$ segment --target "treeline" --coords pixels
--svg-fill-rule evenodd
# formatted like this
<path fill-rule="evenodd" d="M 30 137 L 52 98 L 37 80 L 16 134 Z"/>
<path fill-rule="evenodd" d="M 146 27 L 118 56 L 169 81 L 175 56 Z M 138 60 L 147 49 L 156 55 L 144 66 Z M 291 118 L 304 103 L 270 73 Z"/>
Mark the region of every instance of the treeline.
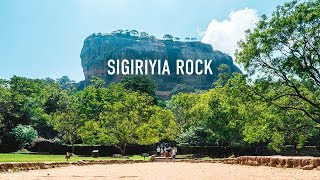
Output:
<path fill-rule="evenodd" d="M 127 30 L 119 29 L 114 31 L 113 31 L 110 33 L 105 34 L 99 33 L 93 33 L 92 36 L 98 36 L 109 35 L 126 38 L 136 38 L 153 40 L 157 40 L 157 38 L 153 35 L 149 35 L 148 33 L 144 32 L 140 32 L 136 30 Z M 161 39 L 168 41 L 179 41 L 182 39 L 179 37 L 174 37 L 173 35 L 169 34 L 164 34 L 163 38 Z M 187 41 L 192 42 L 196 42 L 197 40 L 197 38 L 193 37 L 185 37 L 184 40 Z"/>
<path fill-rule="evenodd" d="M 90 144 L 115 145 L 124 153 L 126 146 L 130 143 L 135 143 L 143 145 L 147 145 L 159 142 L 161 140 L 173 140 L 178 131 L 178 127 L 170 110 L 158 106 L 154 91 L 155 85 L 153 81 L 147 77 L 126 77 L 118 84 L 111 84 L 107 88 L 103 87 L 104 81 L 96 77 L 91 78 L 91 85 L 80 91 L 75 91 L 75 86 L 73 82 L 64 77 L 65 82 L 60 79 L 56 81 L 46 79 L 31 79 L 14 76 L 8 81 L 2 80 L 0 86 L 0 99 L 1 109 L 0 113 L 1 127 L 1 139 L 2 144 L 11 144 L 16 143 L 22 148 L 27 145 L 38 136 L 43 138 L 50 139 L 56 138 L 72 145 L 76 142 Z"/>
<path fill-rule="evenodd" d="M 199 146 L 212 145 L 224 147 L 229 146 L 254 146 L 263 145 L 278 151 L 285 145 L 292 145 L 298 148 L 307 142 L 319 141 L 320 115 L 320 37 L 319 33 L 320 25 L 320 4 L 318 0 L 299 3 L 294 1 L 278 7 L 270 18 L 263 16 L 261 20 L 252 31 L 248 31 L 245 39 L 239 43 L 239 49 L 236 54 L 236 61 L 246 69 L 248 75 L 238 74 L 228 75 L 229 67 L 225 65 L 220 66 L 218 78 L 210 90 L 203 92 L 186 85 L 178 85 L 171 91 L 171 99 L 166 102 L 157 99 L 155 92 L 156 84 L 147 76 L 127 76 L 118 83 L 104 87 L 104 81 L 96 77 L 92 77 L 90 85 L 83 89 L 66 77 L 57 80 L 47 79 L 31 79 L 14 76 L 9 80 L 0 80 L 0 138 L 2 144 L 11 144 L 15 142 L 21 147 L 28 145 L 37 137 L 55 139 L 72 145 L 76 143 L 103 145 L 113 145 L 117 147 L 124 153 L 127 144 L 136 144 L 147 145 L 156 143 L 160 141 L 173 141 L 182 145 Z"/>
<path fill-rule="evenodd" d="M 246 31 L 246 38 L 238 43 L 239 48 L 235 55 L 237 63 L 244 67 L 248 75 L 235 74 L 230 78 L 226 72 L 228 67 L 223 65 L 219 68 L 221 72 L 215 84 L 215 88 L 201 94 L 179 94 L 171 99 L 171 108 L 175 115 L 177 122 L 183 126 L 182 131 L 178 138 L 178 142 L 195 145 L 217 145 L 221 146 L 236 145 L 243 146 L 264 144 L 273 149 L 279 151 L 285 145 L 292 145 L 300 148 L 305 142 L 319 141 L 320 115 L 320 62 L 319 58 L 320 50 L 320 0 L 313 0 L 300 3 L 293 1 L 277 7 L 270 18 L 264 15 L 253 30 Z"/>

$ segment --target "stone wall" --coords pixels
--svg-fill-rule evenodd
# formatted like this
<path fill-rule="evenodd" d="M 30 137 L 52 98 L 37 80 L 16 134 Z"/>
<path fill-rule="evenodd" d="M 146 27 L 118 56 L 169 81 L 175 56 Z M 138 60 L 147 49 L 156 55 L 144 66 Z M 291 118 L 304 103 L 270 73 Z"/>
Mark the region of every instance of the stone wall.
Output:
<path fill-rule="evenodd" d="M 309 170 L 314 169 L 316 168 L 320 170 L 320 158 L 314 157 L 302 156 L 298 157 L 292 156 L 240 156 L 242 157 L 232 158 L 227 158 L 223 160 L 223 163 L 230 164 L 237 164 L 253 166 L 267 166 L 271 167 L 290 168 L 300 168 L 304 170 Z"/>
<path fill-rule="evenodd" d="M 103 164 L 121 164 L 140 163 L 148 162 L 150 161 L 136 160 L 91 160 L 87 161 L 83 160 L 84 161 L 72 162 L 54 162 L 50 163 L 42 162 L 33 162 L 27 163 L 23 162 L 19 163 L 18 162 L 6 163 L 0 163 L 0 172 L 7 172 L 20 171 L 29 170 L 46 169 L 60 167 L 65 167 L 71 165 L 82 166 L 86 165 Z"/>

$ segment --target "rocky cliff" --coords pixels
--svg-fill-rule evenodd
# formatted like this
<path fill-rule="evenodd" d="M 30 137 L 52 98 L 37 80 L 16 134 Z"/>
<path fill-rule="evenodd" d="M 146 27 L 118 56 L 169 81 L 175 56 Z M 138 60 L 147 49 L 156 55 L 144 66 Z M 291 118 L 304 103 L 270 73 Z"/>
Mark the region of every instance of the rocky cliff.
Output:
<path fill-rule="evenodd" d="M 228 73 L 241 72 L 238 67 L 234 65 L 231 57 L 221 52 L 212 49 L 211 45 L 195 41 L 189 42 L 185 42 L 169 40 L 161 40 L 157 39 L 152 36 L 142 37 L 119 34 L 99 34 L 101 33 L 91 35 L 85 39 L 81 54 L 81 62 L 86 82 L 94 75 L 99 77 L 105 80 L 108 85 L 111 82 L 118 82 L 124 75 L 107 75 L 107 62 L 111 59 L 130 59 L 139 59 L 143 60 L 148 59 L 155 59 L 168 60 L 170 68 L 176 66 L 176 60 L 179 59 L 185 60 L 190 59 L 194 60 L 201 59 L 212 59 L 211 68 L 214 74 L 212 75 L 175 75 L 175 68 L 171 69 L 171 75 L 152 75 L 151 77 L 156 81 L 158 91 L 169 91 L 178 83 L 192 86 L 198 89 L 208 89 L 212 87 L 212 83 L 217 79 L 218 70 L 217 69 L 220 64 L 227 64 L 230 68 Z"/>

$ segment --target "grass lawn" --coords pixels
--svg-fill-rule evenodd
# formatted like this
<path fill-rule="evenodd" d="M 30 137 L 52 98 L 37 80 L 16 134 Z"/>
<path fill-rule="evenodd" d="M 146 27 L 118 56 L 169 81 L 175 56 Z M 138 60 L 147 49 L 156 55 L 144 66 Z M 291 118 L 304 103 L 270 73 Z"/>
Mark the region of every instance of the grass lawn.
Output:
<path fill-rule="evenodd" d="M 10 153 L 6 154 L 2 153 L 4 154 L 0 154 L 0 162 L 66 162 L 65 155 L 46 155 L 30 154 L 26 154 Z M 144 158 L 139 155 L 132 155 L 134 156 L 129 156 L 129 159 L 123 158 L 102 157 L 96 158 L 89 157 L 75 156 L 71 157 L 70 162 L 73 162 L 81 160 L 144 160 L 142 159 Z M 150 160 L 150 157 L 146 157 L 146 160 Z"/>

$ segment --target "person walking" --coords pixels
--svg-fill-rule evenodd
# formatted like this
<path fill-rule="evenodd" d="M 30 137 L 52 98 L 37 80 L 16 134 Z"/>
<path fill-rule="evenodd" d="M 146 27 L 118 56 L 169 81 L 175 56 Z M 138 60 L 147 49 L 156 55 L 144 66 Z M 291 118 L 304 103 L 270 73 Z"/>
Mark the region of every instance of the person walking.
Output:
<path fill-rule="evenodd" d="M 169 159 L 168 159 L 171 155 L 171 148 L 167 143 L 166 145 L 165 148 L 166 146 L 165 151 L 165 156 L 167 161 L 167 163 Z"/>
<path fill-rule="evenodd" d="M 164 156 L 164 147 L 161 147 L 160 150 L 160 155 L 161 157 Z"/>
<path fill-rule="evenodd" d="M 177 148 L 175 145 L 174 148 L 173 146 L 171 150 L 172 154 L 172 160 L 175 161 L 176 156 L 177 152 Z"/>
<path fill-rule="evenodd" d="M 161 156 L 161 150 L 160 146 L 157 146 L 156 150 L 158 158 L 159 157 Z"/>

